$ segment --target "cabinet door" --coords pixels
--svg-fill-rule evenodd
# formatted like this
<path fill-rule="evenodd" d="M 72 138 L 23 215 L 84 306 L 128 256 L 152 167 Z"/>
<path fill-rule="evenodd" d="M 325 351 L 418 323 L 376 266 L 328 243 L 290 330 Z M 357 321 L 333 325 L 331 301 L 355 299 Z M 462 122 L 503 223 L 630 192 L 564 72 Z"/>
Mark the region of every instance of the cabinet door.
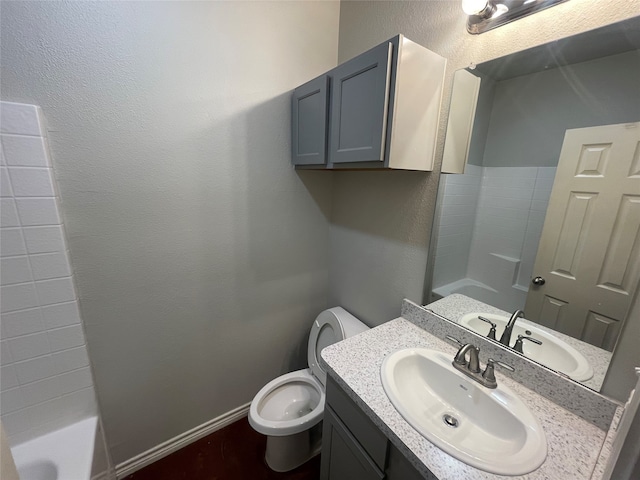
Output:
<path fill-rule="evenodd" d="M 328 107 L 329 79 L 328 75 L 323 75 L 295 89 L 292 98 L 292 164 L 297 165 L 321 165 L 326 163 Z"/>
<path fill-rule="evenodd" d="M 392 43 L 385 43 L 339 66 L 330 72 L 332 87 L 329 151 L 329 163 L 335 163 L 384 161 L 385 144 L 389 95 Z"/>
<path fill-rule="evenodd" d="M 390 443 L 387 469 L 386 470 L 387 480 L 437 480 L 437 477 L 429 471 L 422 475 L 396 447 L 391 444 Z"/>
<path fill-rule="evenodd" d="M 354 437 L 328 406 L 326 406 L 324 416 L 320 480 L 382 480 L 386 477 L 377 467 Z"/>

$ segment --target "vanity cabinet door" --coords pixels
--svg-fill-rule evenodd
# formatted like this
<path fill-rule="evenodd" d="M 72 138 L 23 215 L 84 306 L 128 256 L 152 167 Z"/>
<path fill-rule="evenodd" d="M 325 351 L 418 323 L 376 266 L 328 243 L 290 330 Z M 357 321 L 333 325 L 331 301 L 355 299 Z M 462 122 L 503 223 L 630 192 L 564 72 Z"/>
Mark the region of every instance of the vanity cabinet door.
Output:
<path fill-rule="evenodd" d="M 385 475 L 376 465 L 356 439 L 328 405 L 326 406 L 324 414 L 322 455 L 320 480 L 380 480 L 385 479 Z"/>
<path fill-rule="evenodd" d="M 392 47 L 391 41 L 378 46 L 339 66 L 330 72 L 332 89 L 329 149 L 329 163 L 370 162 L 383 162 L 384 160 L 390 82 Z"/>
<path fill-rule="evenodd" d="M 295 89 L 292 98 L 292 134 L 291 138 L 292 158 L 292 165 L 326 165 L 327 153 L 327 129 L 329 101 L 329 75 L 323 75 Z"/>
<path fill-rule="evenodd" d="M 425 480 L 425 478 L 429 480 L 437 480 L 437 477 L 429 472 L 426 477 L 420 474 L 412 464 L 400 453 L 396 447 L 390 444 L 389 450 L 388 463 L 386 470 L 386 480 Z"/>

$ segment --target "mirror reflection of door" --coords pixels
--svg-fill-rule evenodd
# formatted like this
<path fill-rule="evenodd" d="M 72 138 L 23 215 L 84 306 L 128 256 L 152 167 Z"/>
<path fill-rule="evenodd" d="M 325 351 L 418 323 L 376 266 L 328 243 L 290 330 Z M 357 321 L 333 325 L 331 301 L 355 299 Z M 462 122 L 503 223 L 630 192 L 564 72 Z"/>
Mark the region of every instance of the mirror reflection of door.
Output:
<path fill-rule="evenodd" d="M 567 130 L 562 148 L 533 272 L 534 278 L 528 294 L 525 308 L 528 318 L 558 331 L 611 351 L 614 346 L 621 326 L 637 286 L 640 272 L 640 123 L 632 123 Z"/>

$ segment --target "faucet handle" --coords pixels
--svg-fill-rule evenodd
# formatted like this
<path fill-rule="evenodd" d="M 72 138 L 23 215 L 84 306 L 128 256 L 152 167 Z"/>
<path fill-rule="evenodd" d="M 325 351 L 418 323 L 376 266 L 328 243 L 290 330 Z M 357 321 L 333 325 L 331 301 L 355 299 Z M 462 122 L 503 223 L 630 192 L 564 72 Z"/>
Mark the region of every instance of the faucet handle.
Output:
<path fill-rule="evenodd" d="M 496 340 L 496 329 L 497 325 L 495 323 L 485 317 L 479 316 L 477 318 L 482 321 L 487 323 L 490 324 L 490 329 L 488 335 L 487 333 L 487 337 L 491 339 Z"/>
<path fill-rule="evenodd" d="M 493 359 L 488 359 L 485 370 L 482 374 L 482 378 L 485 380 L 485 385 L 490 388 L 494 388 L 497 387 L 497 384 L 494 372 L 494 368 L 495 362 Z"/>
<path fill-rule="evenodd" d="M 523 341 L 526 340 L 530 341 L 538 345 L 542 345 L 542 341 L 539 340 L 532 337 L 520 335 L 519 334 L 516 342 L 513 347 L 516 351 L 520 353 L 524 353 L 523 350 Z"/>
<path fill-rule="evenodd" d="M 502 368 L 511 372 L 515 372 L 515 368 L 510 365 L 500 361 L 496 361 L 492 359 L 488 359 L 488 364 L 490 361 L 492 365 L 496 365 L 501 368 Z"/>
<path fill-rule="evenodd" d="M 454 343 L 459 344 L 457 345 L 462 346 L 464 345 L 461 341 L 454 337 L 450 335 L 446 335 L 446 337 L 445 338 L 453 342 Z"/>
<path fill-rule="evenodd" d="M 512 372 L 516 370 L 513 367 L 507 364 L 490 358 L 487 362 L 485 370 L 482 374 L 482 378 L 485 380 L 484 384 L 489 388 L 497 388 L 497 383 L 494 372 L 494 366 L 496 365 Z"/>

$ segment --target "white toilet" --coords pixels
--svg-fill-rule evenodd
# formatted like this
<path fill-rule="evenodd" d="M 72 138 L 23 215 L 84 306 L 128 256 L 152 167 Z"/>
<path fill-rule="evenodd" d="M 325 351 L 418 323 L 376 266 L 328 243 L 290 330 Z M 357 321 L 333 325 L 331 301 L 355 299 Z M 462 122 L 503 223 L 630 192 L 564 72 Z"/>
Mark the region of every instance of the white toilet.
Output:
<path fill-rule="evenodd" d="M 311 328 L 308 344 L 308 360 L 309 368 L 282 375 L 265 385 L 256 395 L 251 404 L 248 418 L 251 426 L 257 431 L 268 436 L 265 457 L 266 462 L 271 469 L 278 472 L 289 471 L 301 465 L 320 452 L 321 440 L 321 422 L 324 413 L 326 372 L 319 365 L 320 352 L 327 346 L 367 330 L 369 328 L 341 307 L 335 307 L 319 313 Z"/>

